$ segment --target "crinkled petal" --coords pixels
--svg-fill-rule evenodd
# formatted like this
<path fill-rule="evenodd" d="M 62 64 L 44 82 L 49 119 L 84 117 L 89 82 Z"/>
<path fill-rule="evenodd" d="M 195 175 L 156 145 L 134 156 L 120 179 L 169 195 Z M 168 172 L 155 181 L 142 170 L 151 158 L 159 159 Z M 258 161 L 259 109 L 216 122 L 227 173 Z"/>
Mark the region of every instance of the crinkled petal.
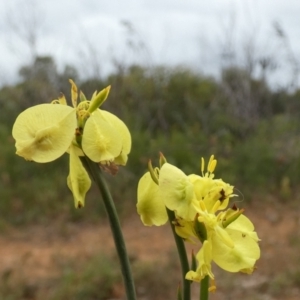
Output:
<path fill-rule="evenodd" d="M 193 220 L 195 216 L 196 212 L 192 202 L 195 197 L 194 192 L 194 188 L 188 177 L 181 170 L 174 166 L 166 162 L 162 167 L 159 174 L 159 188 L 160 198 L 164 200 L 165 204 L 170 210 L 175 211 L 178 216 L 186 220 Z"/>
<path fill-rule="evenodd" d="M 80 208 L 84 206 L 85 202 L 85 196 L 91 185 L 91 181 L 88 174 L 86 170 L 83 166 L 78 156 L 76 155 L 74 146 L 70 147 L 70 170 L 69 175 L 67 178 L 67 184 L 70 190 L 72 191 L 75 203 L 75 208 Z"/>
<path fill-rule="evenodd" d="M 99 109 L 92 113 L 92 114 L 86 122 L 84 129 L 82 140 L 82 148 L 84 152 L 92 161 L 96 162 L 100 162 L 113 161 L 115 157 L 119 156 L 122 150 L 122 139 L 121 135 L 114 126 L 111 125 L 104 117 Z"/>
<path fill-rule="evenodd" d="M 138 188 L 137 195 L 138 199 L 137 208 L 138 214 L 139 214 L 144 225 L 150 226 L 154 225 L 158 226 L 162 225 L 166 223 L 168 219 L 166 208 L 163 201 L 158 194 L 158 184 L 154 183 L 149 172 L 146 172 L 140 180 L 138 184 Z"/>
<path fill-rule="evenodd" d="M 18 116 L 13 127 L 12 134 L 16 142 L 17 154 L 23 157 L 27 160 L 32 160 L 36 162 L 43 163 L 50 162 L 58 158 L 66 152 L 74 136 L 77 122 L 76 119 L 76 111 L 72 108 L 68 106 L 56 104 L 40 104 L 27 109 Z"/>
<path fill-rule="evenodd" d="M 253 238 L 247 231 L 241 231 L 229 228 L 230 224 L 225 230 L 233 242 L 233 246 L 231 246 L 222 239 L 216 234 L 212 235 L 212 251 L 213 259 L 215 263 L 225 270 L 231 272 L 236 272 L 253 269 L 256 261 L 260 256 L 260 250 L 257 242 Z"/>
<path fill-rule="evenodd" d="M 107 111 L 101 110 L 102 114 L 107 121 L 117 130 L 121 137 L 122 146 L 121 151 L 121 153 L 115 158 L 114 162 L 117 164 L 122 165 L 126 165 L 127 159 L 131 149 L 131 136 L 129 131 L 125 123 L 116 116 Z"/>
<path fill-rule="evenodd" d="M 214 279 L 214 274 L 213 274 L 211 269 L 212 253 L 212 246 L 210 241 L 209 240 L 205 240 L 199 252 L 197 253 L 196 258 L 198 262 L 198 266 L 196 271 L 189 271 L 186 275 L 186 279 L 199 282 L 200 281 L 206 276 L 208 275 L 211 279 Z"/>

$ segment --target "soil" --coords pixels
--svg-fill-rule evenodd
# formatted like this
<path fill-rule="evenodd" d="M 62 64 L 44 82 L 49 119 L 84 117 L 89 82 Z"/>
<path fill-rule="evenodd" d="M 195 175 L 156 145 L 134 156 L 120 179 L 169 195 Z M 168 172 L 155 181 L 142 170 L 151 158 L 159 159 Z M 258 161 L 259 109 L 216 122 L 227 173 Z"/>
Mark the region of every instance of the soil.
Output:
<path fill-rule="evenodd" d="M 269 198 L 264 204 L 252 203 L 245 205 L 245 213 L 253 222 L 261 240 L 261 257 L 257 264 L 257 268 L 252 276 L 231 274 L 228 280 L 218 274 L 226 273 L 222 270 L 216 272 L 217 292 L 211 296 L 211 300 L 224 299 L 240 299 L 239 296 L 244 299 L 263 299 L 267 300 L 280 299 L 300 300 L 300 277 L 300 233 L 299 229 L 300 221 L 300 205 L 280 203 Z M 65 257 L 85 260 L 101 252 L 113 252 L 114 246 L 109 224 L 103 219 L 100 224 L 67 224 L 61 225 L 49 224 L 49 226 L 31 226 L 23 229 L 9 228 L 0 238 L 0 276 L 11 270 L 19 270 L 31 282 L 57 274 L 58 270 L 55 259 Z M 147 227 L 143 226 L 138 216 L 134 214 L 121 221 L 127 246 L 130 257 L 143 262 L 165 261 L 174 247 L 174 243 L 169 226 L 155 227 Z M 255 297 L 243 297 L 243 292 L 253 288 L 256 292 Z"/>

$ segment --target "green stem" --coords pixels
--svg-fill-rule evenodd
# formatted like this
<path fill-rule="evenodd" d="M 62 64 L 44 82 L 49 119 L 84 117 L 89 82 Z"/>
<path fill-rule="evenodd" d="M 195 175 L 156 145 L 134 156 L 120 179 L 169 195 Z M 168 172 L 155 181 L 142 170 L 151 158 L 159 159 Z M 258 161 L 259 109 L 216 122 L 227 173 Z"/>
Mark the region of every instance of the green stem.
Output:
<path fill-rule="evenodd" d="M 200 300 L 208 300 L 209 298 L 209 276 L 205 276 L 201 281 L 200 286 Z"/>
<path fill-rule="evenodd" d="M 169 220 L 172 230 L 180 260 L 182 273 L 183 287 L 183 300 L 190 300 L 190 295 L 191 297 L 190 291 L 191 281 L 185 279 L 185 277 L 186 273 L 190 270 L 187 256 L 185 246 L 182 238 L 176 234 L 175 227 L 173 223 L 172 223 L 175 219 L 175 215 L 173 211 L 167 209 L 167 212 Z"/>
<path fill-rule="evenodd" d="M 130 265 L 126 248 L 125 243 L 122 232 L 121 227 L 117 213 L 113 200 L 98 164 L 94 163 L 90 159 L 86 157 L 82 157 L 81 161 L 96 183 L 102 196 L 103 200 L 108 216 L 118 256 L 120 261 L 121 267 L 127 298 L 129 300 L 136 300 L 135 288 Z"/>

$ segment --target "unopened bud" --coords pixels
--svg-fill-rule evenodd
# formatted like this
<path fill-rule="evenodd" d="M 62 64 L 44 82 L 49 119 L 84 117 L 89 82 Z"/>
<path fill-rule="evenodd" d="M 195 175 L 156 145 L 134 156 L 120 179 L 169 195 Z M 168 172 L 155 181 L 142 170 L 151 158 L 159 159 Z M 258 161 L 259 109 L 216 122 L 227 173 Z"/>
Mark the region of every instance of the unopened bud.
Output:
<path fill-rule="evenodd" d="M 162 152 L 159 153 L 160 155 L 159 161 L 160 169 L 167 161 Z"/>
<path fill-rule="evenodd" d="M 229 209 L 225 212 L 225 215 L 223 219 L 222 224 L 223 228 L 225 228 L 233 222 L 241 215 L 243 214 L 244 210 L 244 209 L 237 210 Z"/>
<path fill-rule="evenodd" d="M 90 113 L 94 112 L 97 109 L 104 103 L 108 96 L 111 86 L 109 86 L 105 88 L 97 94 L 96 95 L 96 96 L 92 98 L 88 111 Z"/>
<path fill-rule="evenodd" d="M 77 87 L 75 83 L 72 79 L 69 79 L 69 81 L 71 84 L 71 96 L 73 107 L 75 108 L 77 107 L 78 91 Z"/>
<path fill-rule="evenodd" d="M 158 186 L 159 182 L 158 175 L 158 171 L 155 167 L 155 169 L 153 168 L 151 160 L 149 160 L 148 163 L 148 169 L 152 179 Z"/>
<path fill-rule="evenodd" d="M 198 218 L 198 213 L 194 221 L 194 229 L 197 236 L 202 243 L 206 240 L 207 240 L 207 233 L 206 228 L 204 223 L 199 221 Z"/>

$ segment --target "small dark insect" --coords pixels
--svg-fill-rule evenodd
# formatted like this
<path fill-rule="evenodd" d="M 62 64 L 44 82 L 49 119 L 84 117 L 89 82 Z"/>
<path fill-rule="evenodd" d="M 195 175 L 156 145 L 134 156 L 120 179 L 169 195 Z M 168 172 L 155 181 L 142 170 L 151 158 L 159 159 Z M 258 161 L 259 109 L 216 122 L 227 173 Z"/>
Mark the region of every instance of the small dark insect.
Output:
<path fill-rule="evenodd" d="M 232 207 L 233 210 L 235 211 L 239 210 L 238 209 L 235 203 L 234 203 Z"/>
<path fill-rule="evenodd" d="M 225 192 L 222 188 L 220 192 L 221 196 L 219 199 L 221 202 L 225 200 L 226 198 Z"/>
<path fill-rule="evenodd" d="M 180 223 L 178 219 L 176 219 L 172 221 L 172 224 L 175 226 L 179 227 L 183 227 Z"/>

